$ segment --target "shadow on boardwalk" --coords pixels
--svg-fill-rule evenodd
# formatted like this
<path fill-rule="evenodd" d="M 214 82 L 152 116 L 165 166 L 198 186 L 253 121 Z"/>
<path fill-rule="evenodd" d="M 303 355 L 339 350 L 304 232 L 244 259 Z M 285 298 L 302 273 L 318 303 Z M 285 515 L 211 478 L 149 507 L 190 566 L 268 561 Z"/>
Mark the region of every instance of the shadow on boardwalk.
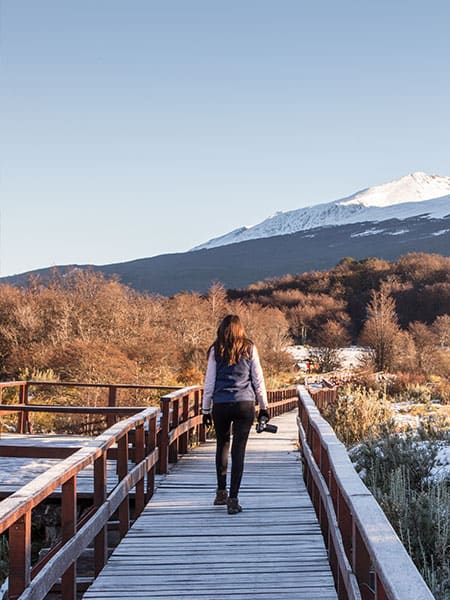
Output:
<path fill-rule="evenodd" d="M 325 600 L 337 598 L 324 544 L 314 510 L 302 479 L 300 457 L 296 449 L 296 410 L 272 420 L 280 427 L 277 435 L 252 433 L 248 444 L 245 469 L 240 496 L 244 511 L 237 515 L 228 515 L 224 506 L 216 507 L 212 505 L 215 492 L 214 442 L 209 442 L 184 456 L 161 482 L 152 500 L 126 536 L 115 550 L 103 571 L 84 596 L 85 600 L 131 598 L 138 600 L 146 598 L 159 600 L 171 598 L 217 600 L 287 599 L 306 600 L 317 598 Z"/>

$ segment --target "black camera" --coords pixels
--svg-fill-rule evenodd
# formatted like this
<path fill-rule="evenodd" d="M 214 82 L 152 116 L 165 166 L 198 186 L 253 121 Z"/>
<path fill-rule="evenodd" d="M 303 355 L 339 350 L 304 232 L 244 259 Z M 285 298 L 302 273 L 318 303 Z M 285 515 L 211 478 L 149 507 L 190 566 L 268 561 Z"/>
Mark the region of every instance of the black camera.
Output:
<path fill-rule="evenodd" d="M 261 433 L 265 431 L 268 432 L 273 433 L 277 433 L 278 427 L 275 425 L 268 424 L 268 420 L 267 417 L 263 416 L 258 419 L 256 426 L 256 431 L 257 433 Z"/>

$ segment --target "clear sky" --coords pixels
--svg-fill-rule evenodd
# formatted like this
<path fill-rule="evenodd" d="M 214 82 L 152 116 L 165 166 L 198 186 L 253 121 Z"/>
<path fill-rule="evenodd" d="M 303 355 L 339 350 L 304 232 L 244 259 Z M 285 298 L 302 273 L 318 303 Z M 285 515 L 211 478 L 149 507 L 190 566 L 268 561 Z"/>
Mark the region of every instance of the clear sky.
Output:
<path fill-rule="evenodd" d="M 82 263 L 104 264 L 184 250 L 242 225 L 253 225 L 279 210 L 288 210 L 336 199 L 366 187 L 385 182 L 417 170 L 450 176 L 450 3 L 446 0 L 124 0 L 0 0 L 0 199 L 1 221 L 0 268 L 2 276 L 57 264 Z"/>

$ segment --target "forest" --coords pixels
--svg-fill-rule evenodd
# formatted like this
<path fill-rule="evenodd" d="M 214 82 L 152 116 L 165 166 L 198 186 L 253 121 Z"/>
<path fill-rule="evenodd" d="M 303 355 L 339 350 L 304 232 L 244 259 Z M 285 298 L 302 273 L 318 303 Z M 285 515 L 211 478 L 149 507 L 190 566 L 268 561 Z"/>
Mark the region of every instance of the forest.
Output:
<path fill-rule="evenodd" d="M 260 282 L 240 290 L 226 290 L 218 283 L 212 285 L 207 294 L 181 293 L 169 298 L 141 293 L 96 273 L 76 269 L 64 276 L 55 272 L 52 280 L 44 285 L 37 279 L 30 279 L 27 287 L 0 285 L 0 375 L 2 379 L 47 378 L 96 382 L 160 383 L 165 385 L 202 383 L 208 347 L 212 343 L 219 320 L 229 312 L 237 312 L 244 321 L 248 334 L 258 346 L 269 385 L 276 385 L 292 377 L 292 360 L 285 349 L 291 344 L 308 344 L 322 350 L 322 356 L 339 347 L 358 342 L 372 348 L 375 369 L 448 374 L 448 353 L 442 352 L 450 343 L 450 258 L 432 254 L 407 254 L 394 263 L 374 258 L 357 261 L 347 257 L 331 270 L 286 276 L 280 279 Z"/>

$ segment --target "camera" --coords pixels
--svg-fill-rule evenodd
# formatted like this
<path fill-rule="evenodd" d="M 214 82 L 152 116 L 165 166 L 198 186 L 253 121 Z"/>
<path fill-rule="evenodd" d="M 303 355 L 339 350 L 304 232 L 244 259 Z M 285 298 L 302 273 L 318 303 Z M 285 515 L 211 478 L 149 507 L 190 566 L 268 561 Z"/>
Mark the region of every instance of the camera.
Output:
<path fill-rule="evenodd" d="M 278 429 L 278 427 L 274 425 L 268 424 L 268 421 L 267 417 L 263 416 L 258 419 L 256 426 L 256 431 L 257 433 L 261 433 L 265 431 L 268 432 L 272 433 L 276 433 Z"/>

